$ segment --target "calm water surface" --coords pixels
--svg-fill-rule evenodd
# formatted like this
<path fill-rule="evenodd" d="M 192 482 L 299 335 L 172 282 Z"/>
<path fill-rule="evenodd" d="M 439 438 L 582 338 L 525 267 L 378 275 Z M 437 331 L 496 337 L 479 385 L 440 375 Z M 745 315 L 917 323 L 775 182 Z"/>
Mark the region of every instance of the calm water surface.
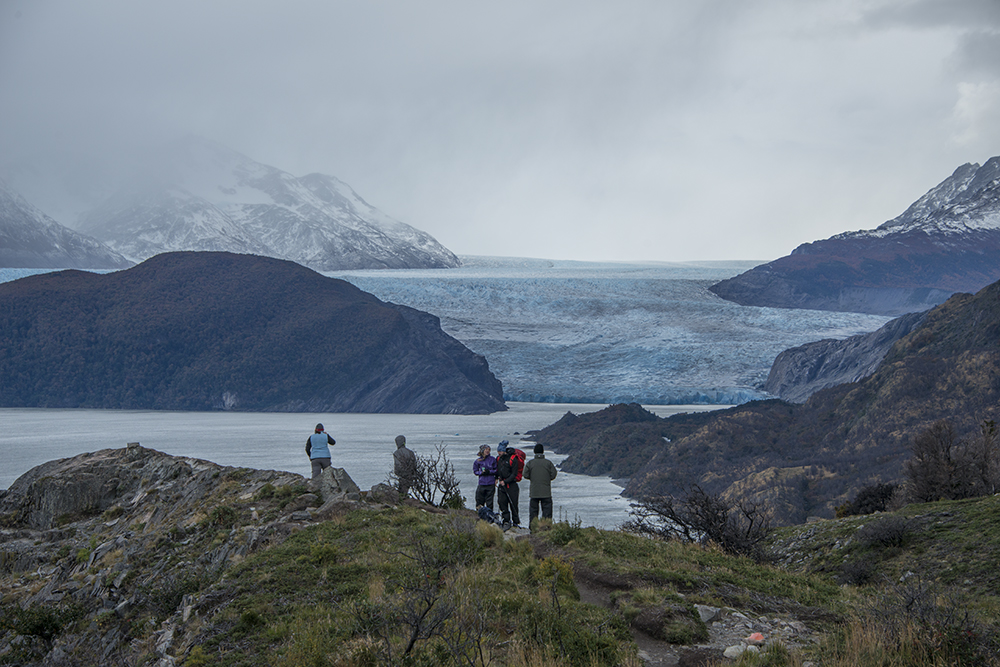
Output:
<path fill-rule="evenodd" d="M 510 402 L 508 411 L 484 416 L 379 414 L 230 413 L 54 409 L 0 409 L 0 488 L 8 488 L 21 474 L 46 461 L 103 449 L 124 447 L 128 442 L 140 442 L 143 446 L 173 455 L 204 459 L 223 465 L 289 471 L 308 476 L 310 467 L 303 447 L 315 424 L 321 421 L 337 443 L 333 450 L 333 465 L 344 468 L 363 490 L 385 480 L 392 467 L 395 435 L 405 434 L 409 447 L 419 455 L 433 455 L 438 444 L 443 444 L 461 479 L 463 495 L 472 502 L 476 481 L 470 470 L 480 444 L 489 444 L 494 448 L 504 438 L 530 453 L 533 443 L 518 443 L 523 433 L 553 424 L 569 410 L 577 414 L 599 410 L 607 405 Z M 608 477 L 593 477 L 561 473 L 553 483 L 554 515 L 603 528 L 614 528 L 628 517 L 628 500 L 619 495 L 621 489 Z M 673 406 L 646 406 L 660 416 L 713 409 L 725 406 Z M 527 484 L 522 484 L 521 515 L 527 517 Z M 565 457 L 552 451 L 546 455 L 558 465 Z"/>

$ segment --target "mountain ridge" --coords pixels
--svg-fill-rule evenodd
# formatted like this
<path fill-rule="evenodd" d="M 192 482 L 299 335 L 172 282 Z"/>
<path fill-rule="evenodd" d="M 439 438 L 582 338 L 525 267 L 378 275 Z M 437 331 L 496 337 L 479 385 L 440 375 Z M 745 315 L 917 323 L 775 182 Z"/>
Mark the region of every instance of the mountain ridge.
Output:
<path fill-rule="evenodd" d="M 256 254 L 291 260 L 319 271 L 400 268 L 452 268 L 462 265 L 458 258 L 429 234 L 393 218 L 368 203 L 347 184 L 334 176 L 312 173 L 299 178 L 216 143 L 190 135 L 147 153 L 132 166 L 127 177 L 106 175 L 91 178 L 62 174 L 62 180 L 45 184 L 45 170 L 23 168 L 13 175 L 40 199 L 32 204 L 44 210 L 47 200 L 66 217 L 66 226 L 89 236 L 127 258 L 124 264 L 95 266 L 50 263 L 28 268 L 121 268 L 163 252 L 198 250 Z M 76 204 L 65 209 L 58 204 L 72 199 Z M 63 191 L 74 189 L 72 198 Z"/>
<path fill-rule="evenodd" d="M 134 409 L 446 413 L 481 414 L 505 410 L 500 383 L 490 371 L 487 362 L 441 330 L 438 318 L 404 306 L 385 303 L 343 281 L 326 277 L 287 260 L 228 253 L 164 253 L 128 270 L 102 275 L 73 270 L 38 275 L 0 284 L 0 375 L 6 379 L 0 390 L 0 404 L 10 407 L 78 407 Z"/>
<path fill-rule="evenodd" d="M 966 163 L 895 218 L 872 230 L 842 233 L 829 238 L 800 245 L 788 255 L 709 287 L 719 297 L 744 305 L 862 312 L 894 316 L 929 309 L 957 292 L 975 292 L 1000 278 L 1000 157 L 993 157 L 982 166 Z"/>
<path fill-rule="evenodd" d="M 122 269 L 133 265 L 130 261 L 96 239 L 74 231 L 62 225 L 31 204 L 5 182 L 0 179 L 0 266 L 14 268 Z"/>
<path fill-rule="evenodd" d="M 78 227 L 136 261 L 163 252 L 187 250 L 215 250 L 258 254 L 288 259 L 319 271 L 390 268 L 446 268 L 460 266 L 458 258 L 426 233 L 387 216 L 360 197 L 350 186 L 334 177 L 314 173 L 299 179 L 277 168 L 259 163 L 229 148 L 192 136 L 169 146 L 163 155 L 148 157 L 151 164 L 135 181 L 80 219 Z"/>

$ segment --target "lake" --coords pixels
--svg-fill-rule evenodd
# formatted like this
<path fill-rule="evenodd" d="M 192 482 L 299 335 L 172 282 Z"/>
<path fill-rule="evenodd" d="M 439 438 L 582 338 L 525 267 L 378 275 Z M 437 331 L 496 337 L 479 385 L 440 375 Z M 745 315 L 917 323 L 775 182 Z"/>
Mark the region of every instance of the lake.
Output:
<path fill-rule="evenodd" d="M 531 454 L 532 442 L 519 442 L 522 434 L 553 424 L 568 411 L 580 414 L 603 409 L 607 404 L 509 403 L 509 411 L 485 415 L 333 414 L 138 411 L 18 408 L 0 409 L 0 446 L 4 462 L 0 473 L 0 488 L 6 489 L 20 476 L 40 463 L 96 450 L 123 447 L 130 441 L 172 455 L 199 458 L 223 465 L 288 471 L 308 476 L 311 469 L 303 448 L 316 423 L 321 421 L 338 444 L 333 448 L 334 466 L 344 468 L 363 490 L 385 480 L 392 467 L 395 435 L 405 434 L 408 446 L 420 456 L 432 456 L 441 443 L 460 477 L 462 492 L 471 508 L 477 481 L 470 470 L 480 444 L 489 444 L 494 448 L 504 438 Z M 602 528 L 615 528 L 628 518 L 629 502 L 610 478 L 561 473 L 553 483 L 554 516 Z M 726 406 L 674 405 L 646 407 L 659 416 L 715 409 Z M 522 484 L 520 510 L 523 517 L 528 514 L 527 483 Z M 546 455 L 558 465 L 566 456 L 551 452 Z"/>

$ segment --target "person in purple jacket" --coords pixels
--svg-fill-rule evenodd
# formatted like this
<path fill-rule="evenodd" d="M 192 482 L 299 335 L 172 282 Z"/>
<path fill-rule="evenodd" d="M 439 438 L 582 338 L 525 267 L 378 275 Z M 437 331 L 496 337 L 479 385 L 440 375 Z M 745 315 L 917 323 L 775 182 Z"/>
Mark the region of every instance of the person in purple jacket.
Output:
<path fill-rule="evenodd" d="M 487 506 L 492 512 L 494 509 L 494 498 L 496 485 L 497 461 L 495 457 L 491 456 L 491 449 L 488 444 L 480 445 L 478 458 L 473 462 L 473 472 L 479 479 L 475 496 L 476 508 Z"/>

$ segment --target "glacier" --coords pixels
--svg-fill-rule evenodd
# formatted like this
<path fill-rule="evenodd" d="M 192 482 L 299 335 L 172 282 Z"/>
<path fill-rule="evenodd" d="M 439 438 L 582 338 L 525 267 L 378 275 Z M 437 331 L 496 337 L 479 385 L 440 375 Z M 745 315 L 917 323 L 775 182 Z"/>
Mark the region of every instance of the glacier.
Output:
<path fill-rule="evenodd" d="M 441 269 L 325 271 L 324 275 L 344 279 L 385 301 L 409 306 L 438 316 L 445 331 L 488 360 L 491 369 L 503 384 L 505 401 L 602 404 L 633 401 L 645 405 L 731 405 L 773 397 L 762 389 L 775 357 L 784 350 L 821 339 L 841 339 L 880 328 L 890 317 L 846 312 L 742 306 L 722 299 L 707 290 L 710 285 L 740 273 L 759 262 L 611 263 L 461 255 L 461 268 Z M 44 272 L 50 269 L 0 269 L 0 282 Z"/>
<path fill-rule="evenodd" d="M 775 356 L 786 349 L 821 339 L 840 339 L 880 328 L 890 317 L 856 313 L 743 306 L 723 300 L 707 290 L 710 285 L 743 272 L 760 262 L 611 263 L 472 256 L 460 256 L 463 266 L 454 269 L 323 272 L 348 281 L 383 300 L 413 307 L 439 316 L 443 329 L 474 351 L 485 356 L 504 387 L 505 401 L 568 403 L 636 402 L 647 405 L 713 404 L 730 405 L 773 397 L 762 389 Z"/>

